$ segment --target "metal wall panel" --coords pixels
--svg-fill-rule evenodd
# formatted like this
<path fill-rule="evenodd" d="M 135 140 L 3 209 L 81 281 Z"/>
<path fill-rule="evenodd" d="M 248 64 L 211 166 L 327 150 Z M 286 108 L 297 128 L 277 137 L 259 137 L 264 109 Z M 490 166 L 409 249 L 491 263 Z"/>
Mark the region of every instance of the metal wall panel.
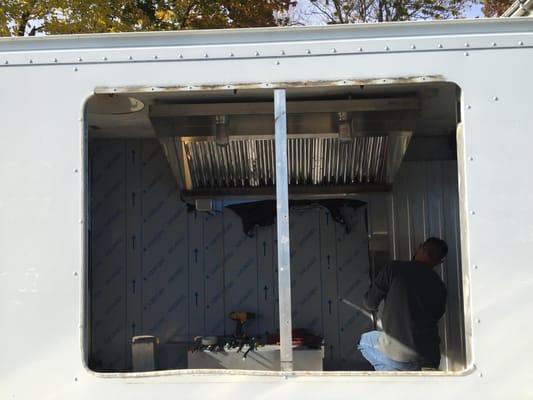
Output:
<path fill-rule="evenodd" d="M 116 354 L 112 362 L 105 357 L 102 368 L 110 370 L 126 370 L 131 367 L 131 339 L 133 335 L 154 335 L 160 339 L 159 368 L 186 368 L 186 343 L 196 336 L 233 334 L 236 323 L 228 318 L 229 312 L 241 310 L 255 313 L 257 317 L 246 325 L 248 334 L 267 334 L 279 330 L 275 226 L 257 227 L 252 238 L 243 232 L 242 220 L 230 209 L 209 213 L 189 209 L 178 197 L 178 190 L 157 140 L 97 140 L 91 144 L 96 182 L 92 186 L 95 222 L 99 234 L 118 234 L 121 246 L 120 264 L 112 253 L 105 258 L 109 239 L 94 242 L 95 263 L 91 267 L 96 277 L 100 264 L 120 277 L 116 286 L 101 286 L 101 280 L 95 279 L 92 291 L 107 299 L 102 303 L 95 299 L 93 314 L 99 322 L 106 313 L 105 307 L 121 292 L 125 297 L 111 316 L 108 329 L 116 330 L 117 340 L 110 341 L 95 328 L 93 339 L 96 349 L 105 348 L 107 357 Z M 348 208 L 343 210 L 351 232 L 334 221 L 328 211 L 319 207 L 291 210 L 291 243 L 293 318 L 293 328 L 305 328 L 324 337 L 326 345 L 326 367 L 332 369 L 353 368 L 361 365 L 355 345 L 361 333 L 370 327 L 357 312 L 340 301 L 344 298 L 360 304 L 368 279 L 368 248 L 364 207 L 355 211 Z M 107 225 L 101 223 L 101 214 L 117 213 L 115 209 L 124 210 L 124 216 L 113 221 L 116 225 L 111 232 L 102 232 Z M 107 168 L 108 159 L 115 160 L 116 168 Z M 98 172 L 105 168 L 105 183 Z"/>
<path fill-rule="evenodd" d="M 363 296 L 368 289 L 369 269 L 368 236 L 366 222 L 366 208 L 361 208 L 357 210 L 345 209 L 345 217 L 350 228 L 349 232 L 344 229 L 337 229 L 337 249 L 339 281 L 339 298 L 347 300 L 357 305 L 363 309 Z M 356 345 L 362 333 L 372 329 L 372 320 L 360 311 L 353 308 L 341 301 L 339 305 L 340 337 L 340 351 L 344 369 L 359 369 L 366 364 L 360 352 L 356 349 Z"/>
<path fill-rule="evenodd" d="M 188 239 L 188 265 L 189 269 L 188 292 L 188 302 L 189 306 L 188 319 L 188 337 L 201 336 L 205 333 L 205 270 L 203 244 L 203 237 L 204 229 L 202 213 L 195 211 L 187 213 L 188 227 L 187 235 Z"/>
<path fill-rule="evenodd" d="M 258 324 L 258 332 L 261 334 L 267 334 L 279 330 L 277 294 L 277 286 L 276 255 L 274 252 L 274 226 L 258 228 L 256 232 L 257 244 L 257 249 L 258 295 L 258 313 L 260 317 Z"/>
<path fill-rule="evenodd" d="M 143 248 L 142 243 L 143 224 L 142 195 L 142 163 L 141 142 L 137 140 L 125 142 L 125 165 L 126 187 L 125 199 L 126 209 L 125 233 L 126 253 L 126 305 L 126 332 L 125 368 L 132 367 L 132 355 L 128 345 L 131 341 L 132 337 L 141 332 L 142 314 L 142 286 L 143 282 L 142 265 Z"/>
<path fill-rule="evenodd" d="M 319 332 L 321 328 L 321 290 L 320 269 L 320 240 L 318 218 L 318 212 L 315 208 L 307 210 L 293 210 L 290 215 L 291 270 L 292 308 L 292 320 L 293 328 L 304 328 L 314 332 Z"/>
<path fill-rule="evenodd" d="M 434 161 L 430 162 L 405 162 L 400 169 L 390 199 L 391 215 L 393 219 L 394 227 L 390 237 L 393 244 L 393 259 L 408 260 L 412 258 L 416 249 L 427 237 L 436 236 L 445 240 L 450 248 L 444 263 L 436 269 L 448 288 L 447 312 L 440 322 L 442 359 L 440 368 L 444 370 L 458 370 L 463 369 L 465 358 L 462 276 L 460 258 L 459 210 L 458 206 L 457 165 L 456 161 Z"/>
<path fill-rule="evenodd" d="M 203 246 L 205 264 L 204 268 L 205 272 L 205 296 L 206 300 L 205 309 L 205 330 L 204 335 L 216 336 L 225 334 L 225 321 L 227 317 L 225 310 L 224 287 L 224 222 L 223 215 L 219 213 L 212 215 L 202 213 L 204 229 L 204 248 Z"/>
<path fill-rule="evenodd" d="M 227 316 L 231 311 L 245 311 L 257 314 L 258 306 L 257 257 L 256 238 L 247 236 L 244 232 L 241 219 L 232 210 L 224 210 L 224 276 L 225 288 L 224 293 L 226 312 L 225 316 L 226 330 L 228 334 L 235 332 L 236 322 L 229 319 Z M 254 335 L 258 333 L 258 319 L 253 319 L 246 324 L 245 331 L 250 335 Z"/>
<path fill-rule="evenodd" d="M 327 210 L 319 210 L 320 242 L 320 256 L 322 300 L 321 308 L 322 316 L 322 330 L 325 343 L 325 352 L 324 365 L 332 368 L 340 357 L 339 324 L 338 278 L 337 269 L 336 224 Z"/>
<path fill-rule="evenodd" d="M 127 295 L 126 290 L 126 253 L 127 239 L 125 227 L 127 206 L 124 200 L 126 198 L 125 145 L 124 141 L 111 141 L 103 146 L 95 145 L 91 160 L 93 190 L 91 236 L 92 249 L 91 256 L 92 265 L 91 272 L 91 301 L 92 305 L 91 322 L 92 333 L 91 352 L 91 361 L 98 370 L 124 370 L 126 360 L 126 338 L 129 333 L 126 326 Z"/>
<path fill-rule="evenodd" d="M 357 348 L 361 334 L 372 329 L 372 321 L 359 310 L 355 309 L 342 301 L 344 299 L 362 308 L 364 293 L 368 290 L 369 276 L 369 263 L 368 240 L 366 221 L 366 207 L 355 210 L 346 207 L 344 214 L 349 230 L 340 226 L 336 227 L 337 252 L 339 328 L 341 369 L 360 369 L 367 365 Z"/>
<path fill-rule="evenodd" d="M 142 223 L 141 227 L 142 263 L 142 279 L 141 286 L 142 306 L 140 331 L 136 334 L 157 336 L 162 344 L 174 343 L 187 340 L 188 336 L 187 325 L 187 300 L 188 288 L 187 284 L 188 268 L 185 255 L 187 250 L 187 215 L 185 207 L 178 199 L 175 182 L 172 175 L 161 158 L 161 149 L 158 144 L 143 140 L 141 144 L 142 165 L 141 170 L 141 181 Z M 185 361 L 185 354 L 169 351 L 159 363 L 172 367 L 181 366 Z"/>

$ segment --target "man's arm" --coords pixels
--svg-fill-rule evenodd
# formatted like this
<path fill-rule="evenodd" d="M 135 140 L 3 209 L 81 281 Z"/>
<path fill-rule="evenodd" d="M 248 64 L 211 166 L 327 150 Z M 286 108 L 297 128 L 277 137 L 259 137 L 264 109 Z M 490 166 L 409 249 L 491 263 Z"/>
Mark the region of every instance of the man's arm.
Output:
<path fill-rule="evenodd" d="M 391 276 L 391 265 L 390 263 L 383 267 L 382 269 L 374 279 L 364 297 L 363 301 L 364 307 L 371 311 L 377 311 L 380 303 L 386 296 L 390 286 Z"/>

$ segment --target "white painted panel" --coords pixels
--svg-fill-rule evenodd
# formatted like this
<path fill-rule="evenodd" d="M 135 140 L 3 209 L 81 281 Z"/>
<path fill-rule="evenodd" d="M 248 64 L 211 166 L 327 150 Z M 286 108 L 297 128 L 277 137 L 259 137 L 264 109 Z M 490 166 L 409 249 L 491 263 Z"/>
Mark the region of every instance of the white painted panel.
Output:
<path fill-rule="evenodd" d="M 121 36 L 10 40 L 0 41 L 0 61 L 16 55 L 26 66 L 3 65 L 0 75 L 0 108 L 2 124 L 0 138 L 0 180 L 3 194 L 0 203 L 0 251 L 1 257 L 0 312 L 4 326 L 15 327 L 1 333 L 7 345 L 0 368 L 0 397 L 37 398 L 44 394 L 58 398 L 114 397 L 131 399 L 176 397 L 209 399 L 237 393 L 244 397 L 315 398 L 359 396 L 378 398 L 406 397 L 411 399 L 468 397 L 526 399 L 532 394 L 531 366 L 523 351 L 530 347 L 532 270 L 530 266 L 533 225 L 531 215 L 533 188 L 526 172 L 532 170 L 530 119 L 519 117 L 530 113 L 529 94 L 533 89 L 529 76 L 533 58 L 532 19 L 521 18 L 478 21 L 427 22 L 320 28 L 239 31 Z M 463 270 L 467 277 L 466 308 L 481 323 L 466 324 L 473 350 L 470 368 L 463 374 L 448 376 L 370 376 L 358 374 L 349 377 L 283 376 L 250 376 L 157 374 L 153 376 L 103 378 L 84 369 L 82 349 L 82 294 L 84 275 L 83 237 L 85 230 L 83 194 L 83 168 L 83 101 L 99 86 L 116 87 L 205 84 L 226 84 L 376 79 L 401 78 L 423 75 L 458 83 L 462 91 L 466 157 L 459 160 L 459 170 L 465 190 L 461 205 Z M 175 56 L 190 39 L 196 52 L 216 50 L 225 55 L 227 42 L 239 49 L 271 49 L 273 58 L 228 60 L 162 61 L 128 63 L 129 49 L 152 59 L 155 48 L 163 47 Z M 40 57 L 50 59 L 68 47 L 70 64 L 29 66 L 27 52 L 37 50 Z M 84 56 L 88 45 L 100 60 L 109 50 L 124 63 L 77 64 L 75 56 Z M 282 59 L 278 67 L 274 59 L 286 42 L 299 52 Z M 348 46 L 350 51 L 336 57 L 331 47 Z M 304 50 L 320 45 L 324 52 L 318 57 Z M 507 349 L 494 350 L 497 343 L 506 343 Z M 470 46 L 465 56 L 465 42 Z M 509 342 L 509 326 L 513 336 Z"/>

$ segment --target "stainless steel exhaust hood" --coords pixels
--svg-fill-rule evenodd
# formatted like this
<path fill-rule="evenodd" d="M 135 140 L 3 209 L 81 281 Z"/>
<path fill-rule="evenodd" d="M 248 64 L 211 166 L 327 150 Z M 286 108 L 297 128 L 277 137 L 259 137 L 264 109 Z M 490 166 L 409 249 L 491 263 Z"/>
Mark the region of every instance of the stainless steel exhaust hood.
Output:
<path fill-rule="evenodd" d="M 411 97 L 402 98 L 287 102 L 288 150 L 288 170 L 291 195 L 304 197 L 331 196 L 386 190 L 392 183 L 406 151 L 414 128 L 419 107 L 418 99 Z M 150 118 L 184 198 L 241 197 L 245 196 L 268 197 L 273 195 L 275 180 L 273 103 L 221 103 L 217 104 L 167 104 L 153 105 L 150 109 Z"/>

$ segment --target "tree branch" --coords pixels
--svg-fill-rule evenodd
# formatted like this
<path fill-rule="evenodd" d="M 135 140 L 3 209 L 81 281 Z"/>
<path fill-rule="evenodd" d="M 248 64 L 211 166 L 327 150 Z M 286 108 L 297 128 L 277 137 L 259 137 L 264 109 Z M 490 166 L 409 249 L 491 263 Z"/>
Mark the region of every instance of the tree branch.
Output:
<path fill-rule="evenodd" d="M 335 18 L 335 16 L 327 9 L 327 5 L 326 8 L 322 8 L 319 0 L 311 0 L 311 4 L 317 9 L 318 9 L 320 13 L 326 17 L 330 22 L 335 23 L 339 23 L 339 20 Z"/>

